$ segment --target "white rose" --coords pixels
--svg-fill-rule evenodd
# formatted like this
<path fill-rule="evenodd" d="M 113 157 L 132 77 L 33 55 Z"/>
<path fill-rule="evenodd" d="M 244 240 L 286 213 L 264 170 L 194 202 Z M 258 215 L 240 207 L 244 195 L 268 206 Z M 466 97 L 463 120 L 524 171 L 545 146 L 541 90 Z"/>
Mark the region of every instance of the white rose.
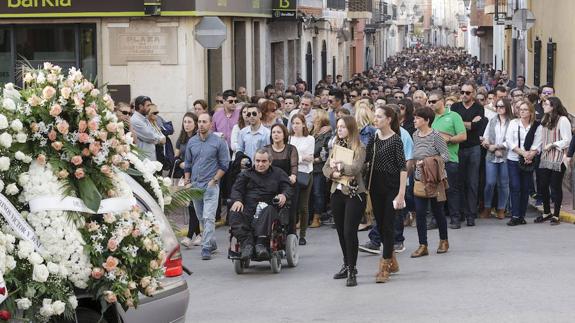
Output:
<path fill-rule="evenodd" d="M 21 161 L 24 159 L 26 155 L 22 152 L 21 151 L 17 151 L 14 156 L 16 156 L 14 157 L 18 160 L 22 160 Z"/>
<path fill-rule="evenodd" d="M 19 179 L 19 184 L 23 187 L 29 182 L 30 178 L 29 174 L 27 173 L 21 173 L 19 176 L 18 181 Z"/>
<path fill-rule="evenodd" d="M 12 270 L 16 267 L 16 263 L 15 259 L 11 256 L 8 255 L 7 257 L 6 255 L 5 266 L 8 272 Z"/>
<path fill-rule="evenodd" d="M 68 302 L 72 308 L 72 309 L 76 309 L 77 305 L 78 307 L 78 302 L 76 296 L 73 295 L 69 296 L 68 301 Z"/>
<path fill-rule="evenodd" d="M 172 197 L 170 196 L 166 196 L 164 199 L 164 205 L 170 205 L 172 201 Z"/>
<path fill-rule="evenodd" d="M 26 73 L 23 79 L 25 82 L 26 83 L 30 83 L 33 79 L 33 77 L 31 73 Z"/>
<path fill-rule="evenodd" d="M 48 270 L 50 274 L 57 275 L 59 273 L 60 269 L 60 267 L 56 264 L 52 262 L 48 262 L 47 265 Z"/>
<path fill-rule="evenodd" d="M 52 305 L 53 310 L 55 315 L 59 315 L 63 313 L 65 309 L 65 303 L 61 301 L 57 300 Z"/>
<path fill-rule="evenodd" d="M 54 66 L 49 62 L 44 62 L 43 65 L 45 70 L 48 70 L 52 68 Z"/>
<path fill-rule="evenodd" d="M 38 253 L 34 252 L 33 252 L 28 256 L 28 260 L 31 264 L 36 265 L 41 265 L 44 260 Z"/>
<path fill-rule="evenodd" d="M 46 79 L 44 73 L 40 72 L 39 71 L 38 77 L 37 75 L 36 81 L 38 84 L 42 84 L 46 82 Z"/>
<path fill-rule="evenodd" d="M 100 93 L 101 92 L 97 89 L 93 89 L 90 91 L 90 95 L 93 97 L 97 97 Z"/>
<path fill-rule="evenodd" d="M 16 135 L 16 141 L 19 143 L 26 143 L 27 139 L 27 134 L 21 132 Z"/>
<path fill-rule="evenodd" d="M 9 169 L 10 167 L 10 158 L 6 157 L 0 157 L 0 171 L 5 171 Z"/>
<path fill-rule="evenodd" d="M 43 302 L 43 306 L 41 307 L 39 312 L 41 316 L 48 317 L 52 316 L 54 315 L 54 311 L 51 302 L 52 304 L 52 300 L 50 299 L 44 299 Z"/>
<path fill-rule="evenodd" d="M 18 257 L 22 259 L 26 259 L 34 250 L 34 247 L 32 243 L 28 241 L 24 240 L 20 240 L 18 246 Z"/>
<path fill-rule="evenodd" d="M 1 114 L 0 115 L 0 129 L 5 129 L 9 126 L 8 121 L 5 115 Z"/>
<path fill-rule="evenodd" d="M 15 111 L 16 109 L 16 105 L 14 101 L 8 98 L 5 98 L 3 101 L 3 105 L 6 110 L 11 111 Z"/>
<path fill-rule="evenodd" d="M 19 132 L 23 129 L 23 125 L 21 121 L 18 119 L 14 120 L 13 120 L 11 124 L 11 127 L 14 131 Z"/>
<path fill-rule="evenodd" d="M 5 132 L 0 135 L 0 145 L 6 148 L 10 148 L 12 143 L 12 136 L 8 133 Z"/>
<path fill-rule="evenodd" d="M 48 278 L 49 274 L 49 272 L 46 266 L 46 265 L 41 264 L 39 265 L 35 265 L 33 269 L 33 280 L 39 282 L 46 282 Z"/>
<path fill-rule="evenodd" d="M 32 302 L 27 298 L 19 298 L 21 299 L 16 299 L 16 301 L 18 309 L 25 310 L 29 308 L 32 304 Z"/>
<path fill-rule="evenodd" d="M 7 195 L 15 195 L 19 193 L 19 190 L 16 184 L 12 183 L 8 185 L 7 184 L 5 191 Z"/>

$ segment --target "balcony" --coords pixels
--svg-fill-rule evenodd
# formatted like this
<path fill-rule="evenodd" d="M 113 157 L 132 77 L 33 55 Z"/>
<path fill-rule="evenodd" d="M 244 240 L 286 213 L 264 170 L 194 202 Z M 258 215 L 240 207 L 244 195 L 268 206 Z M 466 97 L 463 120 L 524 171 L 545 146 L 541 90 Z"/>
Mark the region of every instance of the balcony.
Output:
<path fill-rule="evenodd" d="M 373 0 L 348 0 L 348 18 L 355 19 L 372 19 L 373 4 Z"/>
<path fill-rule="evenodd" d="M 346 8 L 346 0 L 327 0 L 327 9 L 330 10 L 345 10 Z"/>

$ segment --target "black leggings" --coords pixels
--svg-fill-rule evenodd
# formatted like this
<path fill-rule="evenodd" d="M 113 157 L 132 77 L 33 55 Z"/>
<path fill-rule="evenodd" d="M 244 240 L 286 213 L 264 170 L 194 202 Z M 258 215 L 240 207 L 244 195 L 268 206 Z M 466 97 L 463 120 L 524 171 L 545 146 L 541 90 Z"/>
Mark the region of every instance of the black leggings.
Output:
<path fill-rule="evenodd" d="M 334 222 L 335 223 L 341 248 L 343 253 L 344 265 L 356 267 L 359 243 L 358 240 L 358 228 L 366 206 L 366 194 L 362 193 L 352 198 L 347 195 L 343 194 L 340 190 L 336 190 L 331 197 L 331 206 Z"/>
<path fill-rule="evenodd" d="M 539 192 L 543 201 L 544 211 L 545 215 L 550 213 L 550 197 L 553 197 L 554 206 L 554 210 L 553 215 L 559 217 L 563 197 L 562 188 L 562 183 L 563 179 L 566 169 L 562 163 L 560 172 L 544 168 L 539 168 L 537 171 L 538 176 Z"/>
<path fill-rule="evenodd" d="M 383 243 L 383 258 L 389 259 L 393 256 L 394 236 L 394 224 L 396 212 L 393 206 L 393 201 L 399 192 L 399 188 L 386 185 L 384 180 L 376 180 L 376 176 L 373 176 L 374 182 L 371 187 L 370 195 L 373 207 L 373 211 Z"/>
<path fill-rule="evenodd" d="M 189 222 L 188 227 L 188 232 L 187 237 L 191 239 L 192 237 L 193 239 L 194 232 L 196 235 L 200 235 L 200 227 L 198 218 L 197 218 L 195 210 L 192 202 L 189 203 L 188 210 L 189 219 L 188 222 Z"/>

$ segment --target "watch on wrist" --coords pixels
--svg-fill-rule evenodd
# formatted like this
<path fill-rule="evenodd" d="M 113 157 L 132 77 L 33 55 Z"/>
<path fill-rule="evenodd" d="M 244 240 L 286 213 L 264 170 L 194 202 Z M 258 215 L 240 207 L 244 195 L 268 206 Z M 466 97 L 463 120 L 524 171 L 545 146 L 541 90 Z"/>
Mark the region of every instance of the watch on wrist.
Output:
<path fill-rule="evenodd" d="M 215 181 L 213 182 L 217 184 L 219 181 L 219 179 L 218 179 L 214 177 L 213 179 L 212 177 L 212 181 Z"/>

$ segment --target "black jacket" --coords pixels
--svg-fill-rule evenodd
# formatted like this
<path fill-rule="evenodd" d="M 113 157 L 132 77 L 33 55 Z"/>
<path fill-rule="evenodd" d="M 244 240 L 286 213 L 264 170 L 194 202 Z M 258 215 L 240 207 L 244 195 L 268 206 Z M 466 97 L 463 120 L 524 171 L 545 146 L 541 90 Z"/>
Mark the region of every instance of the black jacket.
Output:
<path fill-rule="evenodd" d="M 292 196 L 292 188 L 288 177 L 284 171 L 271 165 L 269 169 L 266 173 L 259 173 L 253 168 L 240 173 L 235 182 L 232 188 L 231 195 L 231 202 L 241 201 L 244 206 L 244 213 L 250 214 L 254 214 L 258 203 L 262 201 L 271 205 L 274 197 L 279 194 L 285 195 L 288 202 Z"/>

